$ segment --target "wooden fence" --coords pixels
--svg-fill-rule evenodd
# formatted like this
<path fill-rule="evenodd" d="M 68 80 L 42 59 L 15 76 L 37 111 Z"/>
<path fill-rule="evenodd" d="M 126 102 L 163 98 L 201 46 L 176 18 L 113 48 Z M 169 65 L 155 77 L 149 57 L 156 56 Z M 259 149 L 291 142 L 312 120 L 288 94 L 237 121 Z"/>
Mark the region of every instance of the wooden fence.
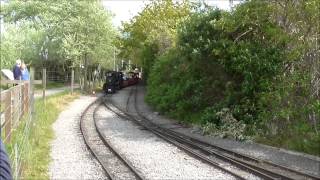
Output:
<path fill-rule="evenodd" d="M 15 129 L 18 125 L 23 116 L 29 113 L 30 105 L 30 103 L 33 98 L 33 94 L 30 82 L 28 81 L 24 81 L 26 82 L 21 82 L 15 86 L 3 91 L 1 91 L 0 96 L 1 124 L 0 122 L 1 128 L 1 135 L 3 139 L 7 143 L 11 141 L 11 136 L 13 129 Z"/>

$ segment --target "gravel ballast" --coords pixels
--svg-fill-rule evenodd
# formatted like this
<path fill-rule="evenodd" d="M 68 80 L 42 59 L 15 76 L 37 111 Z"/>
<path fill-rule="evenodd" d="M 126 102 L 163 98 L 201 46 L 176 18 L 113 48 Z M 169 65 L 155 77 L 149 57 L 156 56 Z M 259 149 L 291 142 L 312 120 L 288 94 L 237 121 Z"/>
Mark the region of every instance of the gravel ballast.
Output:
<path fill-rule="evenodd" d="M 81 121 L 81 125 L 82 133 L 85 139 L 86 143 L 89 147 L 97 159 L 99 159 L 100 164 L 102 165 L 109 175 L 111 179 L 124 180 L 130 179 L 131 180 L 135 180 L 136 176 L 132 172 L 116 155 L 109 146 L 106 146 L 104 142 L 100 137 L 96 129 L 95 123 L 94 119 L 95 115 L 94 111 L 98 108 L 103 107 L 98 105 L 101 103 L 98 101 L 91 106 L 83 116 L 83 118 Z"/>
<path fill-rule="evenodd" d="M 223 139 L 216 137 L 207 136 L 203 136 L 198 128 L 185 126 L 181 124 L 177 121 L 173 119 L 168 118 L 157 113 L 153 111 L 153 109 L 144 102 L 144 97 L 146 93 L 146 89 L 142 86 L 138 86 L 138 92 L 137 103 L 142 114 L 155 123 L 161 126 L 166 127 L 178 132 L 192 137 L 198 139 L 200 139 L 210 144 L 212 144 L 231 150 L 261 159 L 266 160 L 304 172 L 305 172 L 319 176 L 320 174 L 320 158 L 315 156 L 309 155 L 288 150 L 281 149 L 263 145 L 258 143 L 240 142 L 235 140 L 227 139 Z M 111 98 L 121 109 L 125 110 L 125 103 L 128 96 L 130 92 L 129 88 L 121 91 Z"/>
<path fill-rule="evenodd" d="M 132 164 L 136 168 L 148 179 L 234 179 L 232 176 L 200 161 L 186 154 L 176 147 L 168 143 L 147 131 L 129 121 L 121 119 L 113 113 L 105 108 L 101 108 L 97 113 L 97 125 L 108 142 L 121 154 L 127 158 Z"/>
<path fill-rule="evenodd" d="M 96 97 L 81 96 L 80 98 L 74 101 L 61 113 L 56 121 L 53 125 L 54 132 L 56 137 L 52 142 L 51 147 L 51 151 L 50 155 L 52 160 L 49 166 L 49 175 L 50 179 L 105 179 L 106 177 L 100 165 L 92 156 L 88 150 L 85 144 L 82 136 L 80 132 L 79 122 L 81 114 L 88 105 L 96 99 Z"/>

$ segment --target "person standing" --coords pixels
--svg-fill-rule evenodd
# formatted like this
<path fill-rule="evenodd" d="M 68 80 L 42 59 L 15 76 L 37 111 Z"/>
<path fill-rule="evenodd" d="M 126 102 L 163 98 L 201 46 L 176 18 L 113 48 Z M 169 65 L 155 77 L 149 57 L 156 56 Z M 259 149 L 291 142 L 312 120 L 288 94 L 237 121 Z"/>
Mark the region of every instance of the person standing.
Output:
<path fill-rule="evenodd" d="M 16 80 L 21 80 L 21 74 L 22 76 L 21 72 L 21 68 L 20 70 L 21 64 L 21 60 L 17 59 L 19 60 L 16 60 L 16 64 L 13 69 L 13 73 L 15 81 Z"/>
<path fill-rule="evenodd" d="M 30 79 L 28 70 L 26 65 L 24 64 L 26 63 L 22 63 L 21 66 L 21 80 L 29 80 Z"/>

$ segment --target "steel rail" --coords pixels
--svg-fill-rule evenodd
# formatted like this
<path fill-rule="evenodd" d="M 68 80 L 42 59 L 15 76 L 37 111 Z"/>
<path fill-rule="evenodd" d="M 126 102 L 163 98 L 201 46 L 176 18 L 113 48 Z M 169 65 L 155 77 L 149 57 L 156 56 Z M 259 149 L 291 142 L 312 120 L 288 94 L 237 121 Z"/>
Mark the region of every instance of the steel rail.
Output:
<path fill-rule="evenodd" d="M 222 148 L 218 146 L 206 143 L 200 140 L 195 139 L 191 137 L 183 135 L 169 129 L 165 129 L 170 134 L 179 138 L 181 138 L 185 141 L 187 141 L 190 143 L 196 143 L 201 148 L 206 149 L 206 151 L 214 153 L 220 153 L 212 149 L 216 149 L 221 152 L 222 151 L 225 156 L 239 162 L 244 163 L 248 166 L 257 169 L 264 171 L 267 170 L 266 173 L 272 174 L 274 173 L 283 179 L 295 179 L 289 177 L 279 173 L 282 173 L 280 172 L 275 172 L 269 169 L 277 169 L 279 171 L 286 171 L 288 172 L 292 175 L 290 176 L 297 175 L 301 177 L 296 179 L 304 178 L 305 180 L 306 178 L 313 179 L 320 179 L 320 177 L 315 176 L 310 174 L 308 174 L 280 165 L 263 160 L 260 160 L 256 158 L 245 155 L 226 149 Z M 259 167 L 261 166 L 267 166 L 267 168 Z M 159 128 L 163 129 L 162 127 Z M 271 172 L 272 171 L 272 173 L 268 173 Z M 260 166 L 258 165 L 261 164 Z"/>
<path fill-rule="evenodd" d="M 97 100 L 93 102 L 88 106 L 86 108 L 82 113 L 80 117 L 80 131 L 83 137 L 85 143 L 87 147 L 96 160 L 97 160 L 102 167 L 105 172 L 105 173 L 109 179 L 114 180 L 120 179 L 112 175 L 112 174 L 107 167 L 108 166 L 104 163 L 102 161 L 99 157 L 99 156 L 91 147 L 89 143 L 89 141 L 84 132 L 85 131 L 83 126 L 84 117 L 90 108 L 94 105 L 98 103 L 98 104 L 93 111 L 93 118 L 95 129 L 99 137 L 99 141 L 100 139 L 104 145 L 115 154 L 118 159 L 123 162 L 125 166 L 127 166 L 136 178 L 136 179 L 143 180 L 145 179 L 127 160 L 116 151 L 114 147 L 109 144 L 102 135 L 96 124 L 96 113 L 98 109 L 102 105 L 99 98 Z"/>
<path fill-rule="evenodd" d="M 81 114 L 80 119 L 79 125 L 80 127 L 80 132 L 82 136 L 84 141 L 87 148 L 95 159 L 97 160 L 102 167 L 105 173 L 109 179 L 113 179 L 111 175 L 111 174 L 108 169 L 105 165 L 100 159 L 95 151 L 90 147 L 88 138 L 84 135 L 84 131 L 83 124 L 85 114 L 89 111 L 88 110 L 99 100 L 95 100 L 95 101 L 89 104 Z"/>
<path fill-rule="evenodd" d="M 106 108 L 117 115 L 118 117 L 132 121 L 148 130 L 163 139 L 181 149 L 191 155 L 201 160 L 202 161 L 207 163 L 229 174 L 230 174 L 238 179 L 240 179 L 244 180 L 245 178 L 227 169 L 220 164 L 217 163 L 213 161 L 213 160 L 189 147 L 184 144 L 181 143 L 172 138 L 167 136 L 164 134 L 157 131 L 155 131 L 155 129 L 150 127 L 150 126 L 145 124 L 141 121 L 137 120 L 136 118 L 129 114 L 120 110 L 120 109 L 113 105 L 112 104 L 105 101 L 104 104 Z M 112 105 L 114 108 L 110 107 Z"/>
<path fill-rule="evenodd" d="M 207 157 L 197 152 L 181 143 L 171 138 L 169 138 L 161 133 L 158 132 L 146 125 L 127 114 L 126 113 L 122 114 L 110 107 L 110 104 L 104 103 L 105 107 L 109 110 L 116 114 L 119 117 L 128 120 L 132 121 L 148 130 L 161 138 L 172 144 L 186 152 L 209 164 L 222 170 L 230 174 L 239 179 L 244 179 L 242 180 L 246 179 L 242 177 L 225 168 L 221 165 L 213 161 Z"/>
<path fill-rule="evenodd" d="M 97 131 L 100 138 L 103 142 L 105 146 L 109 147 L 116 156 L 131 170 L 134 174 L 137 179 L 143 180 L 147 179 L 136 169 L 135 169 L 131 162 L 126 159 L 128 158 L 126 158 L 115 150 L 117 149 L 109 143 L 107 141 L 103 136 L 101 131 L 100 130 L 97 126 L 96 124 L 97 124 L 95 116 L 95 112 L 94 114 L 94 119 L 96 131 Z M 94 110 L 97 111 L 98 108 Z"/>
<path fill-rule="evenodd" d="M 148 119 L 144 116 L 142 115 L 137 106 L 137 86 L 135 87 L 134 106 L 139 117 L 150 124 L 151 124 L 152 130 L 157 132 L 168 137 L 168 136 L 176 141 L 181 142 L 179 143 L 184 144 L 199 150 L 208 155 L 212 155 L 237 167 L 245 171 L 247 171 L 259 177 L 261 177 L 265 179 L 278 179 L 276 178 L 280 177 L 283 179 L 291 179 L 284 176 L 270 172 L 264 171 L 265 170 L 258 167 L 252 167 L 248 164 L 240 161 L 235 160 L 231 158 L 221 154 L 215 151 L 211 150 L 204 149 L 204 148 L 199 146 L 195 143 L 187 141 L 179 136 L 170 134 L 167 130 L 158 126 L 157 124 L 153 123 Z"/>
<path fill-rule="evenodd" d="M 188 143 L 189 145 L 196 146 L 196 148 L 200 148 L 208 153 L 212 154 L 217 155 L 220 157 L 223 156 L 222 158 L 227 160 L 230 162 L 236 161 L 236 162 L 245 164 L 245 168 L 250 167 L 248 170 L 252 168 L 256 169 L 272 176 L 276 176 L 277 178 L 286 179 L 292 179 L 292 178 L 279 173 L 267 169 L 259 166 L 258 164 L 265 164 L 274 167 L 269 167 L 269 169 L 272 168 L 278 168 L 282 170 L 283 171 L 287 171 L 291 173 L 293 173 L 299 176 L 303 176 L 303 178 L 316 179 L 320 179 L 320 177 L 313 175 L 301 172 L 284 166 L 273 163 L 269 161 L 259 159 L 242 154 L 214 145 L 205 142 L 179 133 L 167 128 L 160 127 L 160 126 L 154 123 L 153 123 L 140 112 L 136 102 L 137 94 L 136 96 L 137 91 L 137 87 L 136 85 L 135 92 L 135 105 L 136 111 L 140 118 L 146 120 L 144 121 L 148 121 L 154 126 L 162 131 L 167 131 L 164 133 L 168 133 L 184 142 Z M 211 148 L 218 149 L 218 151 L 222 151 L 228 154 L 228 156 L 220 154 L 216 151 Z M 247 161 L 252 161 L 250 162 Z"/>

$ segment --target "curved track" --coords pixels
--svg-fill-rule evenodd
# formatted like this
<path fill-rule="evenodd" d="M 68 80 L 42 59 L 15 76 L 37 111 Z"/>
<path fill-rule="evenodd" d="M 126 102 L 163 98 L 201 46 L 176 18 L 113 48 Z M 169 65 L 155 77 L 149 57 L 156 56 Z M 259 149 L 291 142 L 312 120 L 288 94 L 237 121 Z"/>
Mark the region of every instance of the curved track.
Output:
<path fill-rule="evenodd" d="M 89 105 L 82 114 L 80 120 L 80 127 L 81 133 L 88 148 L 92 154 L 97 160 L 100 163 L 109 179 L 145 179 L 140 173 L 140 172 L 135 169 L 125 158 L 118 154 L 116 150 L 103 138 L 102 133 L 96 125 L 97 115 L 97 111 L 102 107 L 99 98 L 98 100 Z"/>
<path fill-rule="evenodd" d="M 185 145 L 184 144 L 177 141 L 155 130 L 150 125 L 144 124 L 148 122 L 145 122 L 139 119 L 137 119 L 133 116 L 127 113 L 120 110 L 115 106 L 110 103 L 107 99 L 104 103 L 107 109 L 108 109 L 113 112 L 121 118 L 133 121 L 139 125 L 150 131 L 156 135 L 167 141 L 172 144 L 178 147 L 189 154 L 196 157 L 202 161 L 203 161 L 233 176 L 237 179 L 246 179 L 241 176 L 236 173 L 235 173 L 227 168 L 225 168 L 223 164 L 220 164 L 209 158 L 205 155 L 192 148 Z M 134 93 L 130 92 L 130 94 L 128 98 L 132 98 L 130 96 Z M 128 110 L 127 106 L 125 110 Z M 126 104 L 129 105 L 129 104 L 130 103 Z"/>
<path fill-rule="evenodd" d="M 160 137 L 173 144 L 203 161 L 208 163 L 230 174 L 239 179 L 245 179 L 240 173 L 226 168 L 222 165 L 212 160 L 212 156 L 229 163 L 244 171 L 249 172 L 261 178 L 266 179 L 320 179 L 320 178 L 314 175 L 308 174 L 283 166 L 267 161 L 255 158 L 245 155 L 213 145 L 168 129 L 159 126 L 153 123 L 140 112 L 137 103 L 137 85 L 133 88 L 132 88 L 128 97 L 127 102 L 126 112 L 122 111 L 116 106 L 108 102 L 105 102 L 105 106 L 110 110 L 122 117 L 133 121 L 147 129 Z M 133 115 L 128 113 L 129 102 L 134 94 L 134 109 L 138 116 Z"/>

